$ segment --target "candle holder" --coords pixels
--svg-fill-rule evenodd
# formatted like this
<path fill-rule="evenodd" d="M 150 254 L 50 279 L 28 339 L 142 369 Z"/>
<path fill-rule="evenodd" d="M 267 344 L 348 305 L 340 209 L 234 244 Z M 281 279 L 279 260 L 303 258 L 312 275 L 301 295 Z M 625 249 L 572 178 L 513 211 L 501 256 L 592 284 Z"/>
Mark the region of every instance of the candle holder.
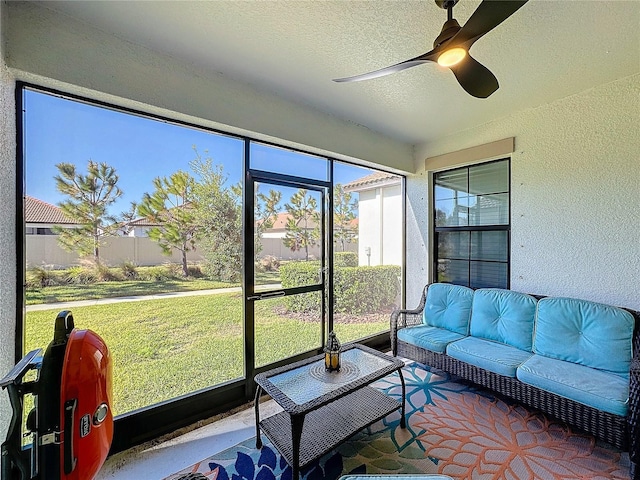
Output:
<path fill-rule="evenodd" d="M 330 372 L 340 370 L 340 363 L 341 345 L 337 338 L 336 334 L 332 331 L 329 335 L 326 345 L 324 348 L 325 358 L 325 369 Z"/>

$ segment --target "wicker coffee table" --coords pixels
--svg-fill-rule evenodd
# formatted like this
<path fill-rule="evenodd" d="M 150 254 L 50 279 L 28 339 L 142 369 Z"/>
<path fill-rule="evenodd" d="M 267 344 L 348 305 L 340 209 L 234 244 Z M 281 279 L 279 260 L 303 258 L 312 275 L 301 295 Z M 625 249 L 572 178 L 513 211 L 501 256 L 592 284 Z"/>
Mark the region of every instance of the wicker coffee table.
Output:
<path fill-rule="evenodd" d="M 401 369 L 405 362 L 362 345 L 355 344 L 344 347 L 341 356 L 341 368 L 339 372 L 327 372 L 324 367 L 324 357 L 321 355 L 256 375 L 257 389 L 255 399 L 256 437 L 256 448 L 262 448 L 261 431 L 266 435 L 292 468 L 293 480 L 297 480 L 301 469 L 323 455 L 360 430 L 400 408 L 401 412 L 400 426 L 405 429 L 405 385 Z M 402 390 L 401 402 L 369 386 L 373 382 L 396 371 L 400 376 Z M 259 398 L 262 392 L 267 392 L 285 411 L 259 421 Z"/>

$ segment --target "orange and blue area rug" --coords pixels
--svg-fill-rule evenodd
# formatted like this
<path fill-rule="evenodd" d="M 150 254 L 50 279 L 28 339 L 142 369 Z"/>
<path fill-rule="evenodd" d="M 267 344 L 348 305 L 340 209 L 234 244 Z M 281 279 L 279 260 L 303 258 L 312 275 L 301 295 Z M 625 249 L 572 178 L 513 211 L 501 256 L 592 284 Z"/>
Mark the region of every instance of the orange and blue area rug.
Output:
<path fill-rule="evenodd" d="M 565 425 L 551 420 L 541 413 L 529 410 L 515 403 L 441 373 L 432 373 L 419 364 L 412 363 L 405 366 L 407 429 L 399 427 L 399 413 L 394 413 L 360 432 L 338 447 L 304 469 L 301 477 L 305 480 L 333 480 L 347 474 L 420 474 L 435 473 L 446 474 L 456 479 L 490 480 L 629 479 L 629 456 L 609 446 L 600 444 L 591 436 L 573 431 Z M 173 480 L 197 472 L 212 480 L 291 480 L 291 468 L 263 434 L 264 447 L 260 450 L 255 448 L 255 437 L 201 461 L 164 479 Z M 400 398 L 402 389 L 396 373 L 372 384 L 389 395 Z"/>

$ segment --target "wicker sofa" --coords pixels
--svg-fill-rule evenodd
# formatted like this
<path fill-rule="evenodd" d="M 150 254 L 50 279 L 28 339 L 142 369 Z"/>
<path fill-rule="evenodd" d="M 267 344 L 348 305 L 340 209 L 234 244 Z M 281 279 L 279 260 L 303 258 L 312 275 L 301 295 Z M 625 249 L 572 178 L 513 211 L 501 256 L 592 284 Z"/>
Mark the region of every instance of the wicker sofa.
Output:
<path fill-rule="evenodd" d="M 435 283 L 425 286 L 419 306 L 413 310 L 395 310 L 391 316 L 391 342 L 393 354 L 414 360 L 439 370 L 448 372 L 488 388 L 559 419 L 623 450 L 629 450 L 632 478 L 640 480 L 640 469 L 635 468 L 640 458 L 640 312 L 576 299 L 534 296 L 503 289 L 472 289 L 449 284 Z"/>

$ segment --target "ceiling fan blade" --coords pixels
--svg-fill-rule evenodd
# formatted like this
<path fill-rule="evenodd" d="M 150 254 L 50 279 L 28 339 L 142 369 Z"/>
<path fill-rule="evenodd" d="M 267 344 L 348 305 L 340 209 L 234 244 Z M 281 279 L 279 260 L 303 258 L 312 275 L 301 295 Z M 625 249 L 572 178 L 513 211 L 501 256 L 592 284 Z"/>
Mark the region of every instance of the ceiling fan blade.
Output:
<path fill-rule="evenodd" d="M 478 7 L 459 31 L 449 42 L 449 46 L 466 44 L 467 49 L 478 39 L 488 32 L 496 27 L 522 7 L 529 0 L 484 0 Z"/>
<path fill-rule="evenodd" d="M 342 78 L 333 79 L 334 82 L 353 82 L 366 80 L 381 77 L 432 61 L 436 61 L 437 55 L 434 55 L 435 50 L 433 50 L 417 57 L 399 63 L 394 65 L 370 72 L 354 76 Z"/>
<path fill-rule="evenodd" d="M 463 89 L 473 96 L 479 98 L 487 98 L 499 88 L 498 82 L 495 76 L 484 66 L 469 55 L 463 61 L 456 65 L 450 67 Z"/>

